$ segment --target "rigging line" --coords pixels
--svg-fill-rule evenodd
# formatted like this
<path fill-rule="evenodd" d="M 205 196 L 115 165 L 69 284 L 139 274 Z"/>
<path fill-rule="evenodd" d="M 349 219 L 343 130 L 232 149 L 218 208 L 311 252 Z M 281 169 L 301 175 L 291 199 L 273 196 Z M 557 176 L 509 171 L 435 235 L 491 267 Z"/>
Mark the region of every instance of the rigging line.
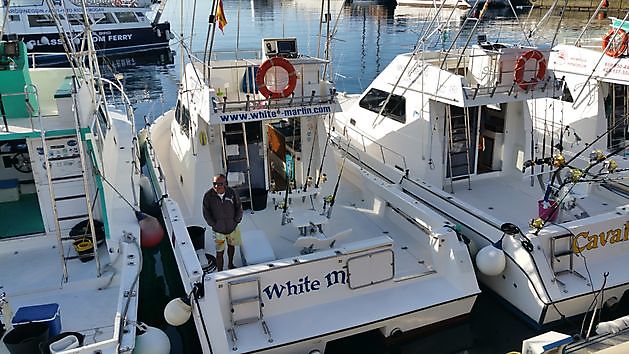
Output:
<path fill-rule="evenodd" d="M 212 19 L 212 30 L 210 39 L 209 48 L 207 48 L 206 52 L 209 56 L 209 60 L 211 60 L 212 51 L 215 37 L 216 27 L 216 16 L 219 8 L 221 4 L 220 0 L 219 0 L 216 5 L 212 14 L 210 18 Z M 211 70 L 208 70 L 208 76 L 207 74 L 208 81 L 210 80 L 211 72 Z"/>
<path fill-rule="evenodd" d="M 507 0 L 508 3 L 511 9 L 516 20 L 516 22 L 520 28 L 526 40 L 528 45 L 531 46 L 531 43 L 529 39 L 526 35 L 526 33 L 525 29 L 523 25 L 520 21 L 511 1 L 512 0 Z M 489 0 L 486 1 L 489 2 Z"/>
<path fill-rule="evenodd" d="M 550 48 L 553 48 L 555 45 L 556 39 L 565 14 L 567 5 L 568 4 L 568 0 L 564 0 L 564 4 L 560 12 L 560 17 L 555 30 L 551 43 Z"/>
<path fill-rule="evenodd" d="M 192 19 L 191 21 L 190 44 L 191 49 L 193 45 L 194 32 L 196 15 L 197 0 L 193 0 Z M 167 0 L 163 0 L 161 1 L 165 1 Z M 183 9 L 182 12 L 183 14 Z"/>
<path fill-rule="evenodd" d="M 598 61 L 597 61 L 588 77 L 585 81 L 585 84 L 581 88 L 577 96 L 573 102 L 572 108 L 576 108 L 578 101 L 585 89 L 590 80 L 593 76 L 598 66 L 606 54 L 606 52 L 614 42 L 614 39 L 618 37 L 619 32 L 623 26 L 629 16 L 629 12 L 628 11 L 620 24 L 619 28 L 616 28 L 607 45 L 603 50 L 600 55 Z"/>
<path fill-rule="evenodd" d="M 321 42 L 322 32 L 323 16 L 323 12 L 324 8 L 325 0 L 321 0 L 320 14 L 319 21 L 319 32 L 317 44 L 317 57 L 320 57 Z"/>
<path fill-rule="evenodd" d="M 575 41 L 574 45 L 578 47 L 580 41 L 582 37 L 593 20 L 601 9 L 603 5 L 607 0 L 601 0 L 598 6 L 591 16 L 588 20 L 588 21 L 585 25 Z"/>
<path fill-rule="evenodd" d="M 552 13 L 553 13 L 559 1 L 560 0 L 554 0 L 552 4 L 546 12 L 533 28 L 529 31 L 529 35 L 527 36 L 531 37 L 540 29 L 541 29 L 550 18 Z M 531 13 L 530 11 L 529 15 L 529 17 L 532 12 L 533 7 L 532 9 L 531 7 Z"/>
<path fill-rule="evenodd" d="M 11 4 L 11 0 L 5 0 L 7 1 L 3 4 L 5 8 L 5 12 L 2 24 L 2 26 L 0 29 L 0 38 L 2 38 L 2 36 L 6 27 L 7 22 L 9 14 L 10 4 Z"/>
<path fill-rule="evenodd" d="M 206 67 L 208 51 L 208 47 L 210 40 L 210 33 L 211 35 L 210 27 L 215 28 L 215 18 L 216 4 L 216 0 L 213 0 L 208 20 L 208 28 L 204 47 L 203 66 L 203 76 L 204 82 L 209 75 L 208 68 Z"/>
<path fill-rule="evenodd" d="M 332 48 L 330 45 L 332 41 L 332 40 L 336 35 L 338 28 L 338 24 L 342 13 L 343 7 L 341 6 L 339 11 L 336 16 L 335 23 L 327 41 L 328 50 L 332 53 Z M 323 77 L 325 80 L 325 76 L 327 72 L 328 77 L 328 80 L 332 81 L 332 76 L 333 68 L 331 60 L 327 60 L 326 64 L 324 66 L 324 73 Z M 328 65 L 330 68 L 330 70 L 327 70 Z M 330 56 L 331 58 L 331 53 Z"/>

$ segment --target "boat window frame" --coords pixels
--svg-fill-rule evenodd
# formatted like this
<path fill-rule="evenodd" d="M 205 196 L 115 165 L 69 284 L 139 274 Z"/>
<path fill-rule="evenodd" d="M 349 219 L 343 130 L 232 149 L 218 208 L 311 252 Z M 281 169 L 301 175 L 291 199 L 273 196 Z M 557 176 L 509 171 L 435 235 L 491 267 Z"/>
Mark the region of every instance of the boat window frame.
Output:
<path fill-rule="evenodd" d="M 31 28 L 52 27 L 55 27 L 56 25 L 55 19 L 49 14 L 28 14 L 27 17 L 28 26 Z M 38 21 L 40 20 L 34 19 L 37 17 L 46 17 L 48 20 L 48 22 Z M 61 20 L 65 19 L 66 18 L 61 15 L 59 15 Z"/>
<path fill-rule="evenodd" d="M 391 97 L 382 113 L 382 115 L 395 121 L 404 124 L 406 123 L 406 98 L 403 96 L 395 94 L 376 88 L 371 88 L 359 101 L 359 106 L 364 109 L 368 110 L 372 112 L 379 113 L 381 109 L 381 105 L 387 98 L 390 93 Z M 368 104 L 366 101 L 373 98 L 376 104 Z"/>
<path fill-rule="evenodd" d="M 138 18 L 136 14 L 132 11 L 125 11 L 123 12 L 114 12 L 114 15 L 119 23 L 137 23 L 141 22 Z M 127 20 L 130 18 L 126 18 L 119 16 L 122 14 L 130 14 L 133 18 L 135 20 L 131 21 Z"/>
<path fill-rule="evenodd" d="M 19 14 L 10 14 L 9 17 L 9 21 L 12 22 L 20 22 L 21 20 L 21 15 Z"/>
<path fill-rule="evenodd" d="M 15 7 L 39 7 L 44 5 L 44 0 L 32 0 L 32 3 L 19 3 L 25 0 L 12 0 L 10 6 L 10 7 L 14 8 Z M 6 8 L 4 0 L 0 3 L 0 8 Z"/>
<path fill-rule="evenodd" d="M 117 20 L 113 13 L 109 12 L 99 12 L 97 13 L 93 13 L 91 14 L 91 18 L 92 24 L 116 24 Z M 102 15 L 102 17 L 96 18 L 96 15 Z M 100 20 L 105 19 L 108 21 L 103 22 Z"/>
<path fill-rule="evenodd" d="M 182 103 L 180 99 L 178 99 L 177 104 L 175 110 L 175 119 L 179 125 L 181 132 L 189 138 L 190 136 L 190 128 L 191 120 L 190 111 Z"/>

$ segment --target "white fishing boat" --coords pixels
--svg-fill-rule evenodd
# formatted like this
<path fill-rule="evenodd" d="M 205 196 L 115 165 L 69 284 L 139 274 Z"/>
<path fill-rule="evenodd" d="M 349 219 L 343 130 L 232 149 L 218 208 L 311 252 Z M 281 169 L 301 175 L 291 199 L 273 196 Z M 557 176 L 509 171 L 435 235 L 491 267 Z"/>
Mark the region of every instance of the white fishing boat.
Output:
<path fill-rule="evenodd" d="M 142 261 L 140 249 L 140 225 L 136 217 L 139 174 L 133 125 L 126 113 L 109 108 L 102 95 L 96 91 L 96 82 L 90 71 L 80 67 L 29 69 L 25 42 L 12 41 L 0 43 L 0 110 L 2 117 L 0 128 L 0 153 L 3 162 L 0 168 L 0 267 L 1 342 L 0 353 L 20 354 L 33 353 L 131 353 L 136 345 L 136 315 L 138 304 L 138 285 Z M 143 340 L 153 337 L 154 331 L 148 331 Z"/>
<path fill-rule="evenodd" d="M 479 291 L 465 243 L 457 235 L 452 224 L 399 190 L 395 184 L 345 158 L 345 147 L 327 135 L 323 120 L 333 119 L 338 105 L 333 87 L 323 74 L 329 69 L 327 60 L 301 54 L 296 38 L 262 39 L 262 50 L 252 58 L 242 58 L 242 53 L 230 53 L 227 60 L 196 61 L 186 66 L 176 109 L 167 112 L 150 125 L 146 147 L 148 168 L 162 206 L 167 231 L 188 298 L 173 300 L 166 309 L 166 318 L 173 325 L 188 321 L 191 310 L 204 353 L 323 353 L 329 341 L 371 330 L 379 330 L 384 337 L 440 326 L 464 319 L 470 312 Z M 237 191 L 247 209 L 240 225 L 243 242 L 235 257 L 236 268 L 213 272 L 204 254 L 215 255 L 215 245 L 202 213 L 202 197 L 211 186 L 212 176 L 226 174 L 229 185 Z M 182 313 L 174 312 L 175 307 L 187 310 Z"/>
<path fill-rule="evenodd" d="M 60 38 L 60 32 L 70 39 L 78 52 L 82 50 L 81 40 L 84 32 L 86 14 L 90 24 L 93 38 L 98 55 L 120 54 L 167 48 L 172 37 L 169 22 L 159 22 L 166 0 L 156 2 L 149 0 L 64 0 L 60 1 L 44 0 L 37 1 L 23 0 L 13 0 L 8 8 L 4 5 L 0 6 L 3 18 L 7 19 L 2 30 L 3 39 L 15 39 L 24 41 L 30 53 L 37 53 L 37 64 L 48 64 L 66 61 L 66 51 Z M 53 6 L 55 10 L 51 13 L 49 5 Z M 85 2 L 85 14 L 82 7 Z"/>
<path fill-rule="evenodd" d="M 622 296 L 629 286 L 629 278 L 624 270 L 629 264 L 624 241 L 629 233 L 629 209 L 626 189 L 611 180 L 626 177 L 626 170 L 616 169 L 618 157 L 592 150 L 604 147 L 595 137 L 607 134 L 607 125 L 604 120 L 597 122 L 576 114 L 562 120 L 555 114 L 554 122 L 550 110 L 535 111 L 527 104 L 528 100 L 543 97 L 557 97 L 561 92 L 561 84 L 547 68 L 549 50 L 492 43 L 481 37 L 478 42 L 466 48 L 437 52 L 418 51 L 398 56 L 361 95 L 346 95 L 341 101 L 343 113 L 337 116 L 335 130 L 351 140 L 351 145 L 362 153 L 357 157 L 377 173 L 390 177 L 404 193 L 456 224 L 479 252 L 475 254 L 478 280 L 535 326 L 542 326 L 561 319 L 585 313 L 598 294 L 606 299 Z M 579 145 L 573 144 L 578 135 L 586 139 Z M 396 154 L 406 157 L 406 166 L 401 164 Z M 406 172 L 402 178 L 397 178 L 400 171 Z"/>

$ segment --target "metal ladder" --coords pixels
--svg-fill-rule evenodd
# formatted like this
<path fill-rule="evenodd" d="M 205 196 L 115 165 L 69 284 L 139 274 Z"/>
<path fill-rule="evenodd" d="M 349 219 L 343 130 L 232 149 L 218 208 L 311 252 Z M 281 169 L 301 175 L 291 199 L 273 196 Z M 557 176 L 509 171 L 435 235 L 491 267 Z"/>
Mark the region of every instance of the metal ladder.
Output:
<path fill-rule="evenodd" d="M 75 129 L 75 135 L 56 137 L 47 139 L 42 119 L 40 114 L 39 118 L 42 147 L 47 180 L 55 224 L 55 229 L 57 244 L 59 250 L 63 274 L 63 282 L 68 282 L 68 276 L 67 261 L 80 258 L 93 256 L 95 261 L 97 276 L 101 276 L 101 267 L 99 258 L 97 252 L 97 242 L 92 210 L 92 205 L 86 171 L 85 154 L 81 132 L 80 118 L 78 115 L 78 107 L 76 99 L 76 88 L 74 80 L 73 83 L 74 127 Z M 80 255 L 71 256 L 66 254 L 64 242 L 85 238 L 85 235 L 72 236 L 66 235 L 62 235 L 62 230 L 60 222 L 65 221 L 84 218 L 87 217 L 91 236 L 91 240 L 93 247 L 93 252 Z M 74 154 L 70 156 L 54 157 L 50 157 L 47 141 L 52 140 L 68 139 L 69 138 L 76 138 L 76 144 L 78 155 Z M 50 161 L 61 161 L 78 160 L 80 161 L 81 170 L 79 174 L 57 177 L 53 177 L 53 166 Z M 57 202 L 78 199 L 85 199 L 86 211 L 84 214 L 60 216 L 60 211 Z M 80 179 L 82 179 L 82 183 L 83 189 L 82 193 L 68 195 L 57 197 L 55 187 L 61 182 L 65 182 Z"/>
<path fill-rule="evenodd" d="M 248 189 L 249 198 L 242 201 L 245 202 L 249 202 L 252 210 L 253 210 L 253 204 L 251 180 L 250 166 L 249 149 L 248 145 L 246 127 L 243 121 L 240 126 L 241 130 L 227 130 L 228 125 L 225 126 L 225 130 L 223 132 L 223 150 L 224 154 L 223 157 L 227 175 L 230 172 L 246 172 L 246 182 Z M 228 136 L 238 136 L 242 137 L 244 152 L 244 158 L 231 159 L 226 153 L 226 146 L 231 144 L 226 143 Z M 242 162 L 246 162 L 246 171 L 235 169 L 231 165 L 234 163 Z M 233 126 L 237 123 L 234 123 L 228 126 Z M 241 144 L 237 145 L 241 147 Z"/>
<path fill-rule="evenodd" d="M 557 276 L 567 273 L 573 274 L 582 279 L 587 280 L 583 275 L 574 270 L 574 248 L 573 250 L 574 235 L 570 233 L 562 235 L 554 236 L 550 238 L 550 250 L 551 256 L 550 263 L 554 278 L 558 283 L 565 287 L 565 284 L 558 279 Z M 559 263 L 567 256 L 569 264 L 567 269 L 557 269 Z M 557 245 L 558 242 L 563 242 L 563 245 Z M 568 242 L 566 246 L 565 242 L 566 238 Z"/>
<path fill-rule="evenodd" d="M 263 318 L 261 297 L 260 292 L 260 283 L 258 277 L 240 279 L 228 282 L 228 293 L 230 304 L 230 318 L 232 326 L 228 331 L 232 342 L 232 350 L 237 351 L 237 343 L 236 326 L 260 322 L 264 333 L 268 337 L 267 342 L 272 343 L 273 339 L 270 331 L 266 323 Z"/>
<path fill-rule="evenodd" d="M 453 180 L 468 179 L 468 189 L 471 189 L 471 180 L 470 159 L 469 155 L 470 147 L 469 116 L 468 108 L 464 108 L 464 115 L 452 116 L 451 108 L 448 104 L 446 111 L 446 119 L 448 127 L 448 161 L 451 193 L 454 193 L 453 184 Z M 454 176 L 454 171 L 465 166 L 465 173 Z M 461 155 L 465 156 L 464 161 L 462 161 Z"/>

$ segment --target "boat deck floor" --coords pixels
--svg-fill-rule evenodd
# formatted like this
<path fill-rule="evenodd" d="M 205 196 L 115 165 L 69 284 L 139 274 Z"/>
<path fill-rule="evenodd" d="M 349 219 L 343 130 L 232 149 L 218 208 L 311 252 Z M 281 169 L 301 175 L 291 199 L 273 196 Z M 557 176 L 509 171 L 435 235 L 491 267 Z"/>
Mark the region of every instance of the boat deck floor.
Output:
<path fill-rule="evenodd" d="M 30 194 L 20 194 L 19 200 L 7 202 L 0 202 L 0 213 L 4 220 L 9 220 L 12 222 L 4 222 L 0 223 L 0 239 L 8 237 L 40 233 L 44 231 L 44 227 L 42 217 L 39 211 L 40 209 L 39 203 L 37 198 L 37 194 L 32 193 Z"/>
<path fill-rule="evenodd" d="M 51 234 L 1 240 L 0 255 L 0 286 L 2 291 L 7 293 L 7 299 L 13 314 L 21 307 L 34 305 L 54 303 L 59 304 L 62 331 L 80 332 L 86 335 L 86 344 L 113 336 L 113 325 L 117 307 L 119 287 L 119 276 L 114 272 L 113 267 L 108 267 L 109 259 L 105 245 L 100 246 L 98 252 L 101 262 L 102 275 L 97 278 L 95 259 L 84 263 L 77 259 L 67 260 L 68 274 L 68 282 L 62 282 L 63 275 L 59 252 L 56 246 L 56 237 Z M 4 344 L 0 343 L 0 354 L 9 353 Z M 68 242 L 66 248 L 72 246 Z"/>
<path fill-rule="evenodd" d="M 363 196 L 363 191 L 348 181 L 341 181 L 341 187 L 330 219 L 320 216 L 326 222 L 322 224 L 322 230 L 326 237 L 331 237 L 351 228 L 351 233 L 339 237 L 334 246 L 342 246 L 343 244 L 386 235 L 393 240 L 393 249 L 395 253 L 395 273 L 396 277 L 433 271 L 431 264 L 433 259 L 427 249 L 429 236 L 421 232 L 411 235 L 396 224 L 397 216 L 388 209 L 385 214 L 391 218 L 379 216 L 378 212 L 374 210 L 373 202 Z M 275 253 L 277 259 L 293 257 L 300 254 L 303 249 L 294 244 L 301 235 L 298 226 L 292 223 L 281 225 L 282 215 L 282 210 L 274 208 L 273 201 L 269 200 L 266 209 L 260 212 L 251 213 L 246 211 L 242 228 L 243 232 L 249 229 L 259 229 L 264 230 Z M 292 215 L 305 214 L 312 214 L 317 215 L 321 213 L 323 196 L 319 195 L 311 201 L 307 196 L 304 202 L 298 200 L 291 203 Z M 312 210 L 313 204 L 316 210 Z"/>
<path fill-rule="evenodd" d="M 521 176 L 501 174 L 489 177 L 473 178 L 471 182 L 471 189 L 468 189 L 467 179 L 454 182 L 453 187 L 455 197 L 487 214 L 501 223 L 510 222 L 517 225 L 523 230 L 528 230 L 530 220 L 538 216 L 538 201 L 543 199 L 544 193 L 536 178 L 531 185 L 531 178 L 522 178 Z M 599 187 L 592 187 L 588 197 L 576 198 L 576 207 L 568 211 L 560 210 L 558 222 L 564 222 L 612 211 L 618 206 L 624 204 L 619 197 L 610 192 Z M 450 192 L 449 183 L 446 187 L 446 191 Z"/>

